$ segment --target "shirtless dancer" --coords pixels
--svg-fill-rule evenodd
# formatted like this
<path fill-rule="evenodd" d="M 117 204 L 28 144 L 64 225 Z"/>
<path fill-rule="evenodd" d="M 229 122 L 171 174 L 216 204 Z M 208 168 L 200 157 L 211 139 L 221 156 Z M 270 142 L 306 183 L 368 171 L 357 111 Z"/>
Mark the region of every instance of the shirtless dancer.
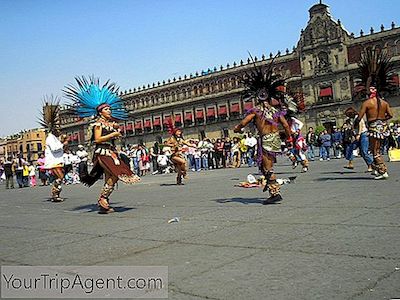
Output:
<path fill-rule="evenodd" d="M 370 149 L 373 155 L 373 167 L 375 170 L 376 180 L 388 178 L 387 168 L 381 154 L 381 148 L 383 140 L 388 137 L 390 133 L 387 121 L 394 116 L 388 103 L 377 95 L 377 90 L 374 86 L 370 86 L 369 89 L 370 94 L 368 99 L 363 103 L 358 117 L 358 121 L 362 119 L 366 114 L 367 121 Z"/>
<path fill-rule="evenodd" d="M 177 173 L 177 185 L 183 185 L 182 178 L 187 179 L 187 164 L 185 159 L 182 153 L 182 147 L 185 145 L 190 147 L 194 146 L 183 139 L 182 130 L 178 128 L 174 128 L 173 124 L 169 124 L 169 131 L 172 136 L 163 144 L 166 146 L 171 147 L 172 154 L 171 159 L 176 169 Z"/>

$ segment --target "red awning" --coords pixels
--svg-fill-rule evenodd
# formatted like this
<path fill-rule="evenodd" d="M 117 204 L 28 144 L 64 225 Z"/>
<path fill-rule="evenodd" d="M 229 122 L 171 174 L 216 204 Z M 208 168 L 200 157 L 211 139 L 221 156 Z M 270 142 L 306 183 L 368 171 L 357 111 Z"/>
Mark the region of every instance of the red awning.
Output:
<path fill-rule="evenodd" d="M 133 125 L 130 123 L 128 123 L 126 127 L 126 130 L 131 131 L 133 130 Z"/>
<path fill-rule="evenodd" d="M 204 118 L 204 114 L 203 110 L 199 110 L 197 111 L 196 112 L 196 119 L 200 119 Z"/>
<path fill-rule="evenodd" d="M 235 103 L 231 105 L 231 112 L 234 113 L 240 112 L 240 107 L 239 103 Z"/>
<path fill-rule="evenodd" d="M 143 128 L 142 123 L 142 121 L 136 121 L 135 124 L 135 129 L 142 129 Z"/>
<path fill-rule="evenodd" d="M 207 117 L 215 117 L 215 108 L 211 107 L 212 108 L 207 108 Z"/>
<path fill-rule="evenodd" d="M 182 118 L 181 114 L 176 114 L 175 117 L 175 122 L 182 123 Z"/>
<path fill-rule="evenodd" d="M 144 127 L 147 128 L 151 128 L 151 120 L 145 120 Z"/>
<path fill-rule="evenodd" d="M 324 88 L 320 90 L 320 92 L 319 96 L 321 97 L 325 97 L 332 96 L 333 92 L 332 94 L 332 87 L 326 87 L 328 88 Z"/>
<path fill-rule="evenodd" d="M 244 108 L 245 110 L 249 110 L 249 109 L 253 108 L 253 103 L 250 101 L 244 103 Z"/>
<path fill-rule="evenodd" d="M 171 122 L 171 116 L 165 116 L 164 119 L 163 124 L 167 124 Z"/>
<path fill-rule="evenodd" d="M 186 112 L 185 115 L 185 120 L 188 121 L 192 121 L 193 120 L 193 116 L 192 112 Z"/>
<path fill-rule="evenodd" d="M 218 109 L 218 115 L 227 115 L 227 107 L 225 106 L 220 106 Z"/>
<path fill-rule="evenodd" d="M 154 120 L 153 125 L 156 126 L 161 126 L 161 118 L 159 117 L 155 117 Z"/>

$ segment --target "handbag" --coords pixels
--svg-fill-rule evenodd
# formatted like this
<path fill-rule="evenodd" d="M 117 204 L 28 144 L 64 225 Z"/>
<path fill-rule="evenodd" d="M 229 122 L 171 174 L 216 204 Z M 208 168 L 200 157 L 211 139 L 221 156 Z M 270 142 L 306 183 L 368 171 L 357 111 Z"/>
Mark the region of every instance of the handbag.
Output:
<path fill-rule="evenodd" d="M 388 152 L 389 157 L 389 161 L 392 162 L 400 161 L 400 149 L 394 148 L 395 149 L 390 149 Z"/>

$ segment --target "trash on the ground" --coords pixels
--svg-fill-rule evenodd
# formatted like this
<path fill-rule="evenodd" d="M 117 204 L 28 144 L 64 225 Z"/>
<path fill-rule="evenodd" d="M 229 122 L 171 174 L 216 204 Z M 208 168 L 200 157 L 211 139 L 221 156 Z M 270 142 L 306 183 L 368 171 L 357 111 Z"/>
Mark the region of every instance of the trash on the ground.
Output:
<path fill-rule="evenodd" d="M 180 221 L 178 217 L 175 217 L 169 220 L 168 221 L 169 224 L 174 223 L 176 223 Z"/>
<path fill-rule="evenodd" d="M 251 188 L 264 187 L 266 183 L 265 177 L 261 176 L 258 178 L 251 174 L 250 173 L 247 177 L 247 181 L 243 182 L 241 182 L 235 186 L 247 188 Z M 284 178 L 280 178 L 276 179 L 277 183 L 281 185 L 289 184 L 295 182 L 296 176 L 291 176 L 293 177 Z"/>
<path fill-rule="evenodd" d="M 251 184 L 253 184 L 257 183 L 257 181 L 255 177 L 253 176 L 255 175 L 249 174 L 248 174 L 247 178 L 247 182 Z"/>

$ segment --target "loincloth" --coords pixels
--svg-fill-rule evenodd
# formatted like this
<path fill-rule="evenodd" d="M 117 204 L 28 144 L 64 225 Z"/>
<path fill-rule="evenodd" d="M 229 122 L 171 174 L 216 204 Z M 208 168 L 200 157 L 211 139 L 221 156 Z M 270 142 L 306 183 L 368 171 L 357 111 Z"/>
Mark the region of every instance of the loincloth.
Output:
<path fill-rule="evenodd" d="M 382 140 L 386 138 L 390 135 L 390 131 L 386 121 L 380 120 L 376 120 L 368 123 L 368 135 L 373 138 Z"/>
<path fill-rule="evenodd" d="M 281 140 L 279 134 L 279 132 L 273 132 L 262 136 L 261 142 L 262 146 L 262 149 L 268 153 L 272 153 L 278 154 L 276 153 L 281 153 Z"/>

